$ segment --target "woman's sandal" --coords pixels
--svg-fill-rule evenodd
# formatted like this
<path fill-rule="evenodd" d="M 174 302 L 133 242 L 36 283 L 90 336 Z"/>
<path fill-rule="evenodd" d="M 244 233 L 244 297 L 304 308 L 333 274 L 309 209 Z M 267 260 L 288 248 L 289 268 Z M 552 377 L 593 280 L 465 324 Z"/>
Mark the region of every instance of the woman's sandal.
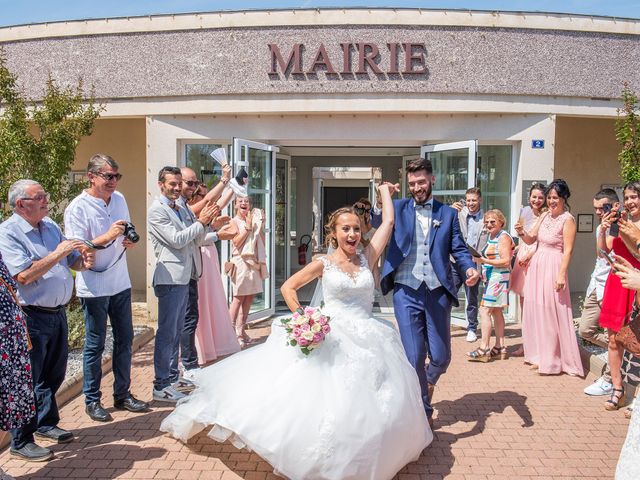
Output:
<path fill-rule="evenodd" d="M 467 353 L 468 361 L 488 363 L 491 359 L 491 349 L 488 348 L 485 350 L 479 347 L 475 350 Z"/>
<path fill-rule="evenodd" d="M 619 389 L 613 388 L 611 392 L 610 397 L 605 403 L 604 406 L 605 410 L 610 411 L 615 411 L 619 409 L 619 408 L 623 406 L 622 401 L 624 394 L 624 388 Z"/>
<path fill-rule="evenodd" d="M 490 354 L 492 358 L 495 357 L 500 357 L 501 360 L 505 360 L 509 358 L 507 347 L 505 346 L 500 347 L 494 346 L 491 350 Z"/>

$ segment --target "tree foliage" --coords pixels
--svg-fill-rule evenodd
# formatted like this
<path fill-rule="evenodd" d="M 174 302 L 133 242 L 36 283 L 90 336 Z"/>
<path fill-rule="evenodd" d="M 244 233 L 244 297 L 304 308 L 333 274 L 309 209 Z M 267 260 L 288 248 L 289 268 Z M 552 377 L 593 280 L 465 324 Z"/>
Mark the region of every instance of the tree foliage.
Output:
<path fill-rule="evenodd" d="M 102 104 L 97 104 L 92 91 L 86 100 L 81 79 L 75 87 L 59 87 L 50 75 L 46 82 L 43 99 L 37 103 L 26 99 L 19 87 L 17 77 L 8 69 L 4 52 L 0 50 L 0 135 L 0 198 L 3 203 L 3 213 L 8 214 L 7 195 L 10 185 L 17 180 L 26 178 L 38 181 L 51 196 L 50 207 L 50 216 L 57 221 L 61 221 L 63 210 L 69 200 L 79 193 L 84 186 L 70 182 L 69 173 L 74 162 L 76 149 L 81 138 L 92 133 L 94 122 L 104 108 Z"/>
<path fill-rule="evenodd" d="M 618 155 L 618 159 L 621 167 L 621 178 L 624 183 L 635 181 L 640 181 L 640 112 L 637 95 L 630 89 L 629 84 L 625 82 L 622 93 L 623 106 L 618 111 L 618 118 L 615 125 L 615 130 L 616 138 L 621 147 L 621 151 Z"/>

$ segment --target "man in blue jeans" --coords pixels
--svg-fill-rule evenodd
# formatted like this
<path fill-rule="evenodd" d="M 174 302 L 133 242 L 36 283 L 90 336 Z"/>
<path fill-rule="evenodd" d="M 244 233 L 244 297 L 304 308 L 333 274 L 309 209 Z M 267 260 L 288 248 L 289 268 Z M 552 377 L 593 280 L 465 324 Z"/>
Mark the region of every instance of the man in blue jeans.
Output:
<path fill-rule="evenodd" d="M 40 184 L 31 180 L 19 180 L 10 187 L 8 200 L 15 213 L 0 226 L 0 251 L 9 271 L 18 283 L 17 297 L 23 309 L 32 345 L 30 359 L 36 404 L 36 414 L 29 423 L 11 431 L 12 438 L 11 455 L 27 461 L 46 461 L 53 457 L 53 452 L 36 444 L 34 436 L 50 442 L 65 443 L 73 440 L 73 433 L 58 427 L 60 418 L 55 396 L 65 377 L 68 352 L 68 331 L 65 304 L 70 300 L 73 289 L 73 278 L 70 269 L 81 270 L 93 267 L 95 255 L 79 241 L 67 240 L 62 234 L 60 227 L 47 216 L 49 196 Z"/>
<path fill-rule="evenodd" d="M 102 355 L 104 351 L 108 316 L 113 332 L 114 408 L 135 412 L 143 412 L 149 409 L 149 404 L 136 398 L 130 393 L 133 332 L 131 301 L 131 284 L 128 272 L 126 251 L 136 246 L 136 235 L 125 235 L 125 226 L 131 221 L 125 197 L 115 189 L 122 176 L 118 171 L 118 163 L 106 154 L 96 154 L 89 161 L 87 171 L 90 186 L 71 202 L 64 212 L 65 230 L 68 237 L 90 242 L 96 249 L 96 263 L 93 269 L 76 274 L 76 292 L 81 301 L 85 318 L 85 342 L 83 354 L 83 392 L 85 396 L 86 412 L 92 420 L 104 422 L 113 419 L 101 403 Z"/>
<path fill-rule="evenodd" d="M 152 283 L 158 302 L 158 326 L 156 334 L 154 353 L 154 364 L 155 376 L 153 390 L 153 398 L 158 401 L 174 403 L 186 396 L 178 387 L 184 382 L 179 373 L 178 364 L 180 341 L 183 330 L 189 294 L 189 284 L 200 276 L 200 266 L 196 249 L 217 237 L 214 231 L 229 221 L 229 217 L 219 217 L 220 209 L 216 204 L 207 204 L 200 212 L 195 221 L 190 221 L 190 213 L 179 201 L 183 186 L 182 175 L 179 167 L 167 166 L 159 171 L 158 184 L 161 194 L 155 198 L 148 213 L 148 230 L 156 259 Z"/>

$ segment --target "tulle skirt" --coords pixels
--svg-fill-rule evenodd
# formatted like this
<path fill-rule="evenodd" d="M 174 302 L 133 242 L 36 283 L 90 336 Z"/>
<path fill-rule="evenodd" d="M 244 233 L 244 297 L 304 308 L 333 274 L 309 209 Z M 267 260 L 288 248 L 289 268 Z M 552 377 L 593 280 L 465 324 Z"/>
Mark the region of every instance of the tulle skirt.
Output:
<path fill-rule="evenodd" d="M 376 318 L 358 318 L 343 311 L 344 318 L 332 318 L 331 331 L 323 344 L 306 357 L 298 349 L 287 345 L 284 329 L 274 321 L 271 334 L 265 343 L 234 355 L 201 371 L 197 388 L 190 396 L 179 403 L 175 411 L 162 422 L 161 429 L 184 441 L 210 425 L 209 436 L 218 441 L 230 440 L 237 448 L 247 448 L 254 451 L 271 464 L 276 472 L 290 479 L 339 480 L 390 479 L 406 464 L 417 459 L 433 438 L 423 407 L 417 376 L 405 356 L 399 335 L 392 324 Z"/>

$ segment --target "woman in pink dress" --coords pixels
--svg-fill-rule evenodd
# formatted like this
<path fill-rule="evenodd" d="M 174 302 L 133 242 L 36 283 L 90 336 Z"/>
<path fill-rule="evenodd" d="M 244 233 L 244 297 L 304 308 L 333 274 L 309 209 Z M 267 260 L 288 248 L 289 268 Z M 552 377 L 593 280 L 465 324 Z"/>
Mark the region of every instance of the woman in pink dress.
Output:
<path fill-rule="evenodd" d="M 567 200 L 571 194 L 565 180 L 557 179 L 550 183 L 545 192 L 548 211 L 541 215 L 531 231 L 525 232 L 521 224 L 517 226 L 518 235 L 528 244 L 532 244 L 537 240 L 538 248 L 530 263 L 524 289 L 525 298 L 523 320 L 523 334 L 525 361 L 536 366 L 540 374 L 558 374 L 563 372 L 578 376 L 584 376 L 574 325 L 567 274 L 576 236 L 576 222 L 568 210 Z"/>
<path fill-rule="evenodd" d="M 520 296 L 520 311 L 523 312 L 524 296 L 524 288 L 527 270 L 530 262 L 537 249 L 537 241 L 530 245 L 522 241 L 517 248 L 516 257 L 511 274 L 510 282 L 510 290 Z M 530 231 L 534 226 L 545 206 L 545 185 L 537 182 L 530 187 L 529 194 L 529 205 L 522 208 L 517 225 L 522 225 L 525 231 Z M 512 353 L 513 356 L 521 356 L 525 353 L 522 345 L 517 350 Z"/>
<path fill-rule="evenodd" d="M 202 261 L 202 274 L 198 282 L 198 299 L 199 319 L 196 331 L 196 346 L 199 364 L 204 365 L 214 360 L 219 356 L 228 355 L 240 351 L 240 346 L 237 340 L 229 312 L 221 275 L 217 249 L 215 245 L 201 247 Z M 197 189 L 191 203 L 196 206 L 202 199 L 207 198 L 207 189 L 203 184 Z M 235 232 L 224 227 L 218 233 L 219 239 L 224 240 L 231 238 Z M 222 210 L 231 199 L 231 195 L 228 193 L 218 200 L 218 204 Z M 226 184 L 223 177 L 222 185 Z"/>

